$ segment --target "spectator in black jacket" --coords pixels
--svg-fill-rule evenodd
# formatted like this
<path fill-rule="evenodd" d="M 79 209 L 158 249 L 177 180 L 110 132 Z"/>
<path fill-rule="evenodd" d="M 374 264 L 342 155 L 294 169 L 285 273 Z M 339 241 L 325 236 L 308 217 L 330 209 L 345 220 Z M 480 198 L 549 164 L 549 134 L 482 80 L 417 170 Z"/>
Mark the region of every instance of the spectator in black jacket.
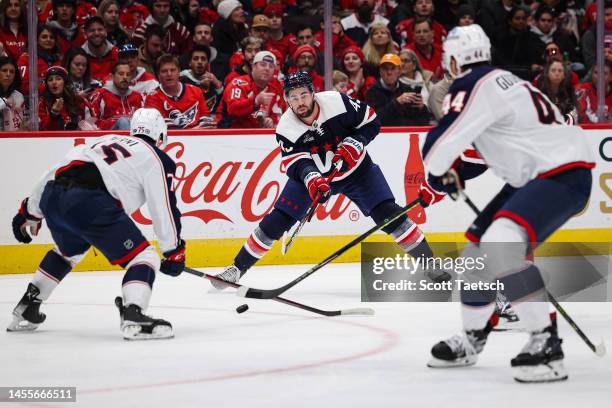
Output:
<path fill-rule="evenodd" d="M 405 84 L 399 82 L 401 60 L 397 54 L 386 54 L 381 58 L 380 65 L 380 79 L 373 85 L 368 90 L 366 94 L 366 102 L 374 108 L 383 126 L 410 126 L 429 125 L 431 122 L 431 115 L 424 103 L 419 88 L 412 88 Z"/>
<path fill-rule="evenodd" d="M 499 28 L 506 26 L 508 11 L 512 8 L 516 1 L 514 0 L 483 0 L 480 6 L 480 9 L 477 16 L 477 22 L 483 29 L 491 41 L 491 44 L 495 42 L 496 38 L 500 31 Z"/>
<path fill-rule="evenodd" d="M 248 32 L 245 15 L 242 4 L 237 0 L 223 0 L 217 7 L 217 11 L 221 17 L 213 26 L 213 46 L 220 52 L 227 55 L 231 55 L 240 49 L 240 44 L 243 39 L 248 36 Z"/>

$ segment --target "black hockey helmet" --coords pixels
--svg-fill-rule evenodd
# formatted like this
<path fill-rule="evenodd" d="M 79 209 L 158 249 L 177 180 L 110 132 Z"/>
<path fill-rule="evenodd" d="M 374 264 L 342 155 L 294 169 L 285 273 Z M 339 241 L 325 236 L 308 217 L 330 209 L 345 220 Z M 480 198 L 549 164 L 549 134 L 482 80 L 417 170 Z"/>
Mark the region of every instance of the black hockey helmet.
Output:
<path fill-rule="evenodd" d="M 314 87 L 312 79 L 308 73 L 301 71 L 296 72 L 288 74 L 284 79 L 283 90 L 286 98 L 288 94 L 292 89 L 303 87 L 309 88 L 310 92 L 314 93 Z"/>

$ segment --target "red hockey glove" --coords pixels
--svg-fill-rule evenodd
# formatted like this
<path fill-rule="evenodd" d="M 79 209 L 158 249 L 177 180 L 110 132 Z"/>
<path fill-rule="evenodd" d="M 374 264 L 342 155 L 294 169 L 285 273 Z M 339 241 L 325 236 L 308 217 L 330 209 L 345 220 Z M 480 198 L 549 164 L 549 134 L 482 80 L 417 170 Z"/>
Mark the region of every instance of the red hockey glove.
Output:
<path fill-rule="evenodd" d="M 419 192 L 421 201 L 421 205 L 425 208 L 442 200 L 446 197 L 446 194 L 439 192 L 435 190 L 428 184 L 426 180 L 423 180 L 420 186 L 420 190 Z"/>
<path fill-rule="evenodd" d="M 160 271 L 165 274 L 176 277 L 181 274 L 185 267 L 185 242 L 182 240 L 180 240 L 179 245 L 174 250 L 168 251 L 163 254 L 164 258 L 161 263 Z"/>
<path fill-rule="evenodd" d="M 351 137 L 347 137 L 338 145 L 333 157 L 332 162 L 334 164 L 340 160 L 341 160 L 346 164 L 347 171 L 353 168 L 359 161 L 365 153 L 364 144 L 361 142 Z"/>
<path fill-rule="evenodd" d="M 27 229 L 30 228 L 30 234 L 36 236 L 41 228 L 42 222 L 43 220 L 28 213 L 27 207 L 28 197 L 22 201 L 17 215 L 15 215 L 12 221 L 12 227 L 15 238 L 20 242 L 25 243 L 30 243 L 32 240 L 31 236 L 27 233 Z"/>
<path fill-rule="evenodd" d="M 323 176 L 318 172 L 310 172 L 304 177 L 304 182 L 308 190 L 310 196 L 314 203 L 315 202 L 322 203 L 326 202 L 330 195 L 331 189 L 329 184 Z"/>

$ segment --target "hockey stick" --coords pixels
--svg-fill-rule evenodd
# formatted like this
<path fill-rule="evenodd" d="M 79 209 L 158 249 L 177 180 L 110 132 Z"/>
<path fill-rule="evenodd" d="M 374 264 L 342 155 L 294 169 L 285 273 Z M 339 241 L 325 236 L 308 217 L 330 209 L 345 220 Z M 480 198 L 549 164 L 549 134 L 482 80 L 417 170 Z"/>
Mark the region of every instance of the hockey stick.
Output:
<path fill-rule="evenodd" d="M 591 341 L 554 297 L 547 289 L 546 291 L 546 295 L 555 308 L 565 319 L 570 326 L 586 344 L 598 357 L 603 357 L 606 353 L 606 348 L 603 339 L 598 345 L 594 345 Z M 481 212 L 471 199 L 467 196 L 463 190 L 461 189 L 460 194 L 463 198 L 465 202 L 474 212 L 478 217 L 481 213 Z"/>
<path fill-rule="evenodd" d="M 382 223 L 376 225 L 353 240 L 332 254 L 316 265 L 312 267 L 306 272 L 284 286 L 274 289 L 258 289 L 245 286 L 238 288 L 237 295 L 241 297 L 263 299 L 269 299 L 277 297 L 314 273 L 337 258 L 350 249 L 364 240 L 375 232 L 390 224 L 399 218 L 412 208 L 421 203 L 420 197 L 408 204 L 399 211 L 383 221 Z"/>
<path fill-rule="evenodd" d="M 375 313 L 374 309 L 370 308 L 355 308 L 336 310 L 329 311 L 316 308 L 306 305 L 281 297 L 276 297 L 273 299 L 281 303 L 311 312 L 317 314 L 325 316 L 356 315 L 374 315 Z M 184 271 L 190 274 L 207 279 L 211 281 L 215 281 L 222 282 L 227 285 L 236 288 L 242 287 L 242 285 L 235 283 L 226 281 L 216 276 L 207 274 L 203 272 L 187 267 L 185 267 Z"/>
<path fill-rule="evenodd" d="M 310 221 L 314 215 L 315 211 L 318 206 L 320 197 L 318 195 L 314 201 L 311 204 L 306 213 L 300 221 L 289 239 L 287 241 L 287 231 L 284 232 L 281 243 L 281 251 L 282 255 L 285 255 L 298 235 L 305 223 Z M 336 166 L 330 174 L 328 175 L 327 182 L 329 184 L 337 174 L 342 164 L 341 160 L 337 162 Z"/>

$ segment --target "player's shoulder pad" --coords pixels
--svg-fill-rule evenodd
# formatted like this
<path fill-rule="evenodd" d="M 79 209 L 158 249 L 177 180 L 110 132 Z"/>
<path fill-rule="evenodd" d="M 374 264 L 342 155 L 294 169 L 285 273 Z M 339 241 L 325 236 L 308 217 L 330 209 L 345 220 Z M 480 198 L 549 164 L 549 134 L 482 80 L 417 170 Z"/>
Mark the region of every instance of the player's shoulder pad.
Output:
<path fill-rule="evenodd" d="M 490 73 L 494 71 L 501 71 L 491 66 L 479 66 L 468 71 L 454 80 L 449 90 L 449 93 L 456 94 L 457 92 L 464 91 L 470 94 L 476 88 L 477 84 L 481 83 L 484 78 L 489 76 Z"/>
<path fill-rule="evenodd" d="M 277 137 L 281 137 L 288 140 L 289 142 L 294 143 L 308 130 L 308 126 L 301 121 L 293 112 L 289 107 L 282 115 L 277 125 L 276 130 Z"/>

